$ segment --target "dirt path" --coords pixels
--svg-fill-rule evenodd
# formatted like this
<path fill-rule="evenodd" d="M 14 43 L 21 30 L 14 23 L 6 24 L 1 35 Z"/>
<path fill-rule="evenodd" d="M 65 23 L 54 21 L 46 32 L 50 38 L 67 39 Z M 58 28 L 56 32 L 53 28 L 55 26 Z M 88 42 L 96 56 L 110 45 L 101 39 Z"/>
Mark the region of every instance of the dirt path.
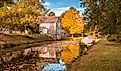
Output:
<path fill-rule="evenodd" d="M 89 50 L 87 55 L 85 55 L 81 57 L 73 63 L 69 70 L 70 71 L 121 71 L 121 44 L 110 42 L 109 42 L 105 40 L 101 40 L 100 42 L 92 47 L 93 48 Z"/>

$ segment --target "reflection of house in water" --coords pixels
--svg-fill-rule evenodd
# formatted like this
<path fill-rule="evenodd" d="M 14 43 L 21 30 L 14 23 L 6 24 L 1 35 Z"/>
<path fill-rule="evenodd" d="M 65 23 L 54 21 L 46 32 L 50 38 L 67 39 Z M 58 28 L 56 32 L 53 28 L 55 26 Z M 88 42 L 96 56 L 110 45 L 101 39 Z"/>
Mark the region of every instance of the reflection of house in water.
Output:
<path fill-rule="evenodd" d="M 43 46 L 41 47 L 34 47 L 26 49 L 25 48 L 24 54 L 27 55 L 30 51 L 30 53 L 34 52 L 38 54 L 36 55 L 41 58 L 50 58 L 55 59 L 60 58 L 61 54 L 60 55 L 60 50 L 57 50 L 57 48 L 51 47 L 44 46 L 46 47 Z"/>
<path fill-rule="evenodd" d="M 62 33 L 64 33 L 62 30 L 61 24 L 59 18 L 53 16 L 49 16 L 47 17 L 43 17 L 43 19 L 40 23 L 39 21 L 39 28 L 40 34 L 46 34 L 52 37 L 57 39 L 61 39 L 62 35 L 63 37 Z M 66 33 L 66 32 L 65 31 L 65 33 Z"/>
<path fill-rule="evenodd" d="M 45 71 L 52 71 L 50 70 L 55 71 L 65 71 L 66 67 L 67 68 L 64 62 L 60 59 L 61 55 L 60 49 L 59 49 L 52 47 L 34 47 L 30 50 L 33 52 L 38 52 L 38 56 L 41 58 L 46 58 L 47 62 L 49 58 L 50 59 L 54 59 L 50 61 L 52 62 L 49 62 L 44 64 L 40 64 L 40 70 Z M 44 63 L 44 62 L 43 61 L 43 63 Z"/>
<path fill-rule="evenodd" d="M 37 50 L 39 57 L 46 58 L 56 58 L 56 49 L 54 48 L 42 47 L 34 47 L 33 46 L 32 51 L 35 51 L 36 52 Z"/>

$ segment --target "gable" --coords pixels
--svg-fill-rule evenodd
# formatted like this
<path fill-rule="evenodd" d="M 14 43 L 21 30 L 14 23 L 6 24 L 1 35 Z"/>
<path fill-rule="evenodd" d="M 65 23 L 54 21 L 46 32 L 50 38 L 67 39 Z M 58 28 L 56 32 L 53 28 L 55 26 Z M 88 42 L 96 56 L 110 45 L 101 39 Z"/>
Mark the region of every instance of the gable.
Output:
<path fill-rule="evenodd" d="M 46 23 L 45 24 L 49 23 L 47 24 L 51 23 L 52 24 L 57 22 L 58 18 L 53 16 L 50 16 L 46 17 L 42 17 L 42 19 L 39 23 L 39 24 L 44 23 L 42 24 Z"/>

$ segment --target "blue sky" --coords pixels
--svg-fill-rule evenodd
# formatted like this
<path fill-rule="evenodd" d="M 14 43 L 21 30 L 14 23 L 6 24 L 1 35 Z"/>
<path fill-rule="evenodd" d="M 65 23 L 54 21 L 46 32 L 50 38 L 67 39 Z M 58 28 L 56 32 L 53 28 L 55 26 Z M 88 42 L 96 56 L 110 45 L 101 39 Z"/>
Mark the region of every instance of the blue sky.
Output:
<path fill-rule="evenodd" d="M 80 1 L 78 0 L 45 0 L 45 3 L 44 4 L 46 8 L 51 9 L 52 12 L 53 10 L 56 14 L 56 16 L 60 16 L 60 15 L 71 7 L 75 7 L 76 9 L 80 11 L 81 14 L 84 10 L 84 9 L 80 7 Z"/>
<path fill-rule="evenodd" d="M 45 1 L 44 5 L 47 9 L 51 9 L 52 12 L 53 10 L 56 14 L 56 16 L 60 16 L 60 15 L 71 7 L 75 7 L 76 9 L 80 11 L 80 15 L 84 10 L 84 8 L 81 8 L 80 5 L 80 0 L 43 0 Z M 16 0 L 12 0 L 15 1 L 16 3 Z"/>

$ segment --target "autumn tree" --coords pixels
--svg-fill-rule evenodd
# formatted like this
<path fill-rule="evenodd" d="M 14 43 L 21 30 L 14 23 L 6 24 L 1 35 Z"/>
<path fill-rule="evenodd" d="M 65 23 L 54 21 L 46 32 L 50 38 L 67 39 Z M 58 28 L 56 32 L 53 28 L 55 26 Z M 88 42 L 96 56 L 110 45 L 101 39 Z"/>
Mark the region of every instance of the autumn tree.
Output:
<path fill-rule="evenodd" d="M 0 7 L 2 7 L 6 5 L 9 5 L 15 3 L 11 0 L 0 0 Z"/>
<path fill-rule="evenodd" d="M 4 27 L 8 27 L 14 29 L 23 30 L 27 29 L 28 26 L 31 27 L 31 30 L 36 29 L 37 29 L 37 23 L 41 20 L 41 16 L 43 16 L 42 10 L 41 7 L 38 6 L 41 6 L 37 2 L 33 3 L 34 0 L 24 0 L 26 1 L 22 1 L 15 3 L 17 4 L 11 5 L 11 9 L 9 10 L 0 10 L 0 25 L 1 23 Z"/>
<path fill-rule="evenodd" d="M 52 10 L 48 15 L 49 16 L 55 16 L 55 14 Z"/>
<path fill-rule="evenodd" d="M 79 33 L 83 32 L 84 26 L 84 21 L 81 19 L 83 19 L 79 14 L 79 10 L 78 12 L 75 8 L 71 7 L 70 9 L 63 14 L 62 15 L 64 16 L 61 16 L 61 20 L 62 26 L 64 29 L 65 30 L 71 34 L 72 34 L 73 37 L 73 34 L 81 34 Z"/>
<path fill-rule="evenodd" d="M 43 14 L 44 15 L 45 15 L 51 10 L 44 7 L 46 6 L 42 5 L 46 2 L 43 0 L 19 0 L 16 2 L 24 2 L 25 4 L 30 6 L 30 5 L 34 7 L 35 6 L 37 8 L 41 9 Z"/>

